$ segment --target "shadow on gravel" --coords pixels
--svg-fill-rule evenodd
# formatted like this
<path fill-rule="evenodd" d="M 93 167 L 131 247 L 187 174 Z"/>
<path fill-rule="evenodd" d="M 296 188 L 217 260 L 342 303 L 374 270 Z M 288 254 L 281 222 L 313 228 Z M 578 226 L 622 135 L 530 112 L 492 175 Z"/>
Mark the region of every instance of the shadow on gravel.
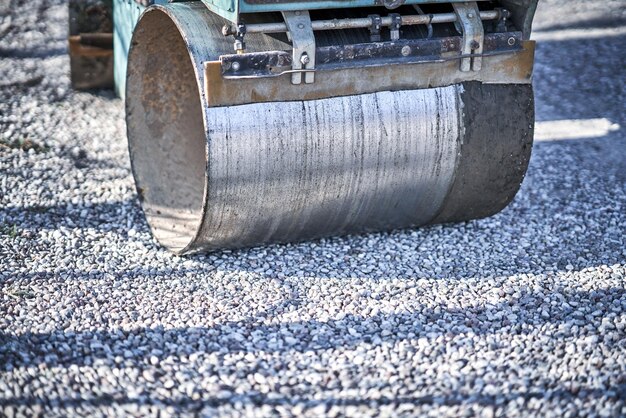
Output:
<path fill-rule="evenodd" d="M 34 205 L 18 207 L 0 208 L 0 219 L 7 223 L 15 224 L 21 230 L 27 230 L 32 233 L 25 236 L 31 235 L 39 229 L 53 230 L 61 228 L 91 228 L 103 231 L 117 230 L 121 233 L 128 231 L 129 217 L 133 225 L 142 223 L 142 228 L 148 228 L 141 216 L 141 209 L 135 199 L 128 200 L 93 204 L 89 205 L 83 204 L 63 204 L 50 206 L 44 205 Z"/>
<path fill-rule="evenodd" d="M 42 48 L 44 47 L 37 48 L 37 47 L 30 49 L 12 49 L 0 47 L 0 58 L 7 58 L 30 59 L 40 59 L 51 58 L 60 56 L 64 56 L 68 54 L 68 50 L 65 46 L 61 48 Z"/>
<path fill-rule="evenodd" d="M 626 400 L 626 385 L 615 385 L 608 394 L 606 389 L 599 389 L 582 385 L 574 389 L 569 390 L 565 388 L 551 389 L 548 394 L 544 392 L 507 392 L 496 396 L 475 392 L 456 392 L 447 395 L 399 396 L 391 398 L 383 396 L 377 398 L 367 397 L 325 397 L 321 399 L 299 396 L 278 396 L 274 393 L 271 397 L 257 392 L 242 395 L 236 400 L 244 405 L 265 406 L 279 406 L 305 404 L 305 410 L 323 404 L 328 408 L 332 406 L 371 406 L 390 405 L 394 406 L 407 405 L 459 406 L 469 403 L 484 407 L 504 404 L 521 399 L 525 402 L 533 399 L 542 400 L 549 399 L 557 401 L 562 400 L 583 402 Z M 232 398 L 206 397 L 195 401 L 188 397 L 170 397 L 162 396 L 156 397 L 143 395 L 133 398 L 122 395 L 111 395 L 91 396 L 87 398 L 49 398 L 43 399 L 33 396 L 26 396 L 15 398 L 0 399 L 0 405 L 22 406 L 45 405 L 55 405 L 64 409 L 94 406 L 98 407 L 114 405 L 126 406 L 130 405 L 167 406 L 174 406 L 182 408 L 187 412 L 199 413 L 205 408 L 213 408 L 234 403 Z M 197 389 L 196 393 L 206 394 Z"/>
<path fill-rule="evenodd" d="M 216 354 L 220 356 L 236 353 L 260 353 L 317 352 L 358 346 L 364 344 L 375 346 L 385 343 L 395 343 L 409 339 L 427 338 L 427 345 L 435 355 L 444 355 L 450 348 L 443 343 L 461 335 L 467 337 L 454 340 L 459 344 L 476 344 L 473 335 L 492 335 L 496 337 L 489 344 L 489 350 L 508 348 L 506 339 L 499 341 L 498 335 L 526 335 L 547 324 L 566 324 L 584 331 L 595 332 L 603 327 L 603 317 L 582 312 L 578 308 L 580 301 L 584 299 L 586 311 L 620 309 L 626 293 L 623 286 L 578 292 L 559 289 L 520 293 L 501 303 L 464 308 L 421 309 L 419 313 L 393 314 L 378 313 L 372 316 L 349 315 L 339 320 L 320 321 L 316 320 L 273 324 L 264 323 L 271 314 L 299 305 L 300 299 L 291 299 L 245 320 L 221 323 L 211 327 L 166 328 L 160 327 L 72 332 L 61 330 L 48 333 L 30 333 L 15 335 L 4 331 L 0 332 L 0 370 L 9 371 L 17 367 L 45 365 L 51 367 L 114 365 L 112 353 L 124 353 L 124 358 L 115 359 L 117 366 L 149 368 L 149 358 L 154 355 L 161 359 Z M 560 328 L 553 331 L 553 338 L 563 341 L 554 355 L 564 355 L 566 347 L 571 341 L 571 333 L 565 329 Z M 593 344 L 599 349 L 617 349 L 625 343 L 601 338 Z M 345 332 L 352 324 L 359 324 L 357 334 Z M 560 304 L 545 303 L 546 297 L 559 298 Z M 287 339 L 286 330 L 296 337 L 295 342 Z M 409 324 L 401 328 L 396 324 Z"/>

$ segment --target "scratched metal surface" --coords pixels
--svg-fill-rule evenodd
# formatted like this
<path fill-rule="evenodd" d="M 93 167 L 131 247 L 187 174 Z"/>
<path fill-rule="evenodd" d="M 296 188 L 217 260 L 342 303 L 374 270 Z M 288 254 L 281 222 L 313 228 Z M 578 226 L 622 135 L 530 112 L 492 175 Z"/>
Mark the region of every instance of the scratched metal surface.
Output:
<path fill-rule="evenodd" d="M 213 108 L 207 113 L 209 148 L 208 200 L 198 244 L 205 248 L 236 247 L 265 242 L 291 241 L 329 235 L 421 225 L 431 220 L 439 209 L 451 184 L 458 148 L 459 128 L 457 87 L 410 91 L 388 92 L 302 102 L 284 102 Z"/>

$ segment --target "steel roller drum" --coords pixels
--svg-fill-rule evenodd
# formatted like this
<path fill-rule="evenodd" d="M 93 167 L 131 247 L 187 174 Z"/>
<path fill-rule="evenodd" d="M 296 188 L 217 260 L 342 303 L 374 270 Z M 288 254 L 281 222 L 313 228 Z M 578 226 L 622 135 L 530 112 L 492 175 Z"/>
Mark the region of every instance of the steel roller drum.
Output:
<path fill-rule="evenodd" d="M 153 6 L 142 16 L 134 35 L 129 57 L 126 110 L 130 157 L 140 200 L 152 232 L 160 243 L 177 253 L 252 246 L 265 243 L 298 241 L 319 237 L 466 220 L 488 216 L 504 208 L 516 194 L 527 167 L 532 144 L 533 98 L 531 85 L 503 85 L 472 82 L 427 89 L 382 92 L 304 101 L 255 103 L 219 108 L 208 104 L 202 63 L 232 52 L 232 44 L 218 33 L 223 20 L 196 3 L 176 3 L 165 6 Z M 263 35 L 246 37 L 249 50 L 284 50 L 290 47 L 279 39 Z"/>

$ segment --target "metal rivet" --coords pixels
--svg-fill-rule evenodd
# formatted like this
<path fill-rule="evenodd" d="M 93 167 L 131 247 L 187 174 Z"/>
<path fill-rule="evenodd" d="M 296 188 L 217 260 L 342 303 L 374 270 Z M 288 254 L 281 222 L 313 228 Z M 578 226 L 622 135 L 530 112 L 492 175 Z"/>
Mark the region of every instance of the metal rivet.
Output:
<path fill-rule="evenodd" d="M 232 68 L 234 71 L 238 71 L 240 68 L 240 63 L 236 61 L 232 63 Z"/>
<path fill-rule="evenodd" d="M 298 27 L 299 29 L 303 29 L 304 28 L 304 24 L 298 24 Z"/>
<path fill-rule="evenodd" d="M 468 18 L 473 18 L 474 16 L 474 14 L 472 13 L 468 13 Z"/>
<path fill-rule="evenodd" d="M 310 60 L 309 56 L 305 53 L 303 53 L 300 59 L 300 60 L 303 65 L 307 65 L 310 61 Z"/>
<path fill-rule="evenodd" d="M 516 42 L 516 39 L 514 37 L 510 37 L 507 42 L 509 46 L 513 46 Z"/>
<path fill-rule="evenodd" d="M 407 45 L 405 46 L 403 46 L 401 50 L 401 54 L 406 57 L 407 56 L 411 53 L 411 47 Z"/>

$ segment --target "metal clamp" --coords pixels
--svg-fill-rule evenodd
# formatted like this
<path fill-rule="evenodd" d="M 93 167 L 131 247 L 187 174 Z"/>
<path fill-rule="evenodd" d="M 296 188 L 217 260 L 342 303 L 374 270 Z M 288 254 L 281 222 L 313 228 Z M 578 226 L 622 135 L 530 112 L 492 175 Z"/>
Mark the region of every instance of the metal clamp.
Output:
<path fill-rule="evenodd" d="M 496 31 L 499 32 L 506 32 L 507 30 L 507 21 L 511 16 L 511 14 L 507 9 L 503 8 L 495 8 L 499 15 L 499 19 L 496 22 Z"/>
<path fill-rule="evenodd" d="M 368 15 L 368 17 L 371 21 L 371 26 L 369 27 L 370 35 L 370 42 L 381 42 L 381 32 L 382 20 L 380 16 L 381 15 L 373 14 L 372 15 Z"/>
<path fill-rule="evenodd" d="M 479 10 L 476 2 L 466 2 L 462 3 L 452 3 L 456 15 L 461 26 L 463 37 L 461 53 L 463 55 L 481 55 L 483 51 L 484 35 L 484 30 L 481 19 Z M 472 71 L 480 71 L 482 64 L 482 58 L 479 56 L 462 58 L 461 63 L 460 70 L 465 72 Z"/>
<path fill-rule="evenodd" d="M 316 53 L 316 44 L 311 22 L 310 16 L 308 11 L 283 11 L 282 14 L 288 29 L 288 34 L 292 43 L 293 52 L 292 69 L 292 84 L 301 84 L 303 72 L 298 70 L 309 70 L 304 73 L 304 82 L 309 84 L 314 82 L 315 57 Z"/>
<path fill-rule="evenodd" d="M 391 19 L 390 32 L 390 39 L 393 41 L 400 39 L 400 28 L 402 23 L 402 19 L 401 15 L 396 13 L 388 14 Z"/>
<path fill-rule="evenodd" d="M 246 45 L 244 39 L 247 29 L 245 24 L 238 24 L 234 30 L 230 25 L 224 25 L 222 28 L 222 32 L 223 36 L 233 36 L 235 40 L 234 43 L 234 49 L 236 53 L 241 54 L 245 53 L 245 49 Z"/>

